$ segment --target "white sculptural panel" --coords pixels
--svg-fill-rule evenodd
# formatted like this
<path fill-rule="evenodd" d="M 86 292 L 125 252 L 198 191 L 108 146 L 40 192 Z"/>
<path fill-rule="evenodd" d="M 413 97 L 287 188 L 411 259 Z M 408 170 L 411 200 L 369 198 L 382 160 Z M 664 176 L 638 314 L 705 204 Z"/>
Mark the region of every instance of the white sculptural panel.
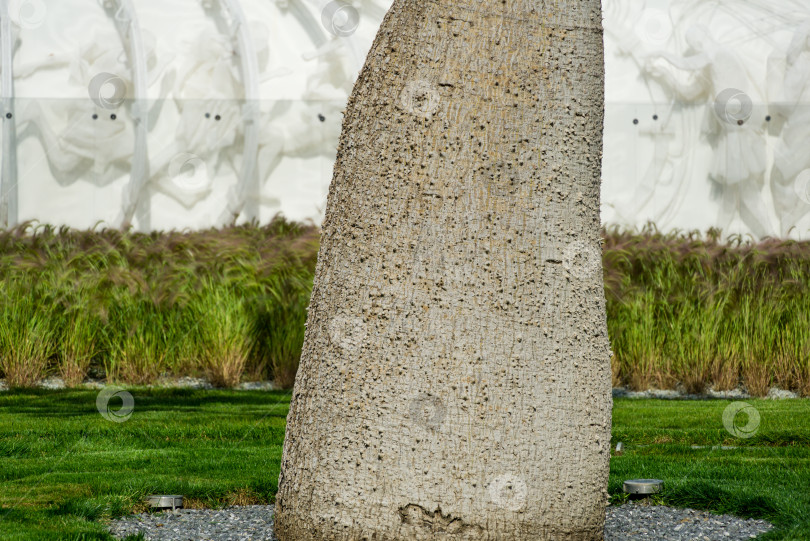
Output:
<path fill-rule="evenodd" d="M 80 4 L 50 0 L 4 0 L 14 25 L 14 118 L 18 164 L 19 210 L 16 222 L 32 219 L 89 227 L 100 221 L 115 227 L 127 222 L 127 207 L 136 202 L 135 228 L 205 227 L 252 219 L 266 220 L 280 210 L 290 218 L 321 220 L 346 99 L 388 4 L 368 0 L 353 2 L 309 0 L 138 0 L 133 16 L 143 43 L 146 84 L 141 96 L 136 96 L 129 15 L 125 0 L 104 0 Z M 135 195 L 129 177 L 137 153 L 137 107 L 148 109 L 148 172 L 145 187 Z M 257 126 L 253 152 L 246 150 L 250 126 Z M 250 77 L 257 80 L 258 99 L 248 99 Z M 255 74 L 246 72 L 247 57 L 253 59 Z M 237 13 L 243 13 L 248 25 L 238 25 Z M 244 173 L 252 156 L 254 173 Z"/>
<path fill-rule="evenodd" d="M 14 104 L 13 131 L 4 124 L 3 136 L 17 148 L 16 172 L 3 168 L 4 176 L 16 176 L 17 222 L 30 219 L 89 228 L 99 221 L 115 226 L 131 221 L 137 229 L 196 228 L 252 219 L 267 220 L 279 210 L 292 219 L 320 221 L 324 211 L 345 102 L 390 0 L 102 0 L 80 3 L 57 0 L 0 0 L 0 13 L 8 10 L 13 45 L 13 101 L 4 94 L 3 105 Z M 807 238 L 810 227 L 810 97 L 810 5 L 801 0 L 604 0 L 606 71 L 606 109 L 602 196 L 602 222 L 639 227 L 652 220 L 661 230 L 722 228 L 726 233 Z M 138 186 L 136 163 L 145 167 L 143 189 Z"/>
<path fill-rule="evenodd" d="M 807 114 L 808 95 L 803 94 L 807 80 L 807 34 L 810 6 L 800 2 L 656 0 L 604 0 L 606 40 L 607 100 L 603 189 L 603 222 L 639 227 L 652 220 L 661 230 L 721 228 L 725 233 L 749 234 L 754 237 L 777 236 L 807 237 L 810 222 L 802 221 L 810 209 L 810 199 L 800 185 L 809 164 L 797 149 L 806 143 L 802 113 Z"/>

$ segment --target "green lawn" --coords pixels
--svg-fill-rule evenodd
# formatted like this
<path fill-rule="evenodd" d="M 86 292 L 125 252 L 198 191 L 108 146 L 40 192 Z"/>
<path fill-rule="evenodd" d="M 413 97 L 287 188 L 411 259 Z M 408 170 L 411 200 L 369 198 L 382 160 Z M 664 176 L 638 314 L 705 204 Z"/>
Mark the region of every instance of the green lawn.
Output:
<path fill-rule="evenodd" d="M 736 437 L 725 428 L 723 414 L 731 401 L 677 401 L 620 399 L 614 401 L 613 446 L 620 441 L 627 447 L 622 456 L 612 457 L 609 489 L 615 501 L 620 500 L 622 480 L 629 478 L 655 477 L 665 480 L 664 503 L 770 520 L 777 526 L 777 530 L 758 539 L 810 540 L 810 400 L 746 400 L 759 414 L 759 427 L 748 437 Z M 734 426 L 748 424 L 748 415 L 740 412 Z"/>
<path fill-rule="evenodd" d="M 132 390 L 134 408 L 131 418 L 119 423 L 105 420 L 96 408 L 96 391 L 29 391 L 0 394 L 0 539 L 112 539 L 98 521 L 108 515 L 126 513 L 147 494 L 156 492 L 189 495 L 205 505 L 234 500 L 242 503 L 269 502 L 276 492 L 289 393 L 171 390 Z"/>
<path fill-rule="evenodd" d="M 120 423 L 105 420 L 96 408 L 97 391 L 55 391 L 31 390 L 0 393 L 0 540 L 108 539 L 102 520 L 138 509 L 144 495 L 155 492 L 185 494 L 193 505 L 270 502 L 275 495 L 289 394 L 280 392 L 161 390 L 130 389 L 136 405 L 130 419 Z M 612 459 L 610 489 L 614 501 L 621 501 L 621 480 L 636 477 L 659 477 L 667 482 L 663 502 L 769 519 L 779 526 L 767 539 L 810 539 L 810 400 L 774 401 L 748 400 L 760 414 L 759 427 L 751 438 L 736 438 L 723 427 L 723 413 L 729 401 L 671 401 L 622 399 L 615 402 L 613 446 L 621 440 L 626 452 Z M 745 424 L 747 417 L 742 413 L 736 420 Z M 730 449 L 711 448 L 718 445 L 737 447 Z"/>

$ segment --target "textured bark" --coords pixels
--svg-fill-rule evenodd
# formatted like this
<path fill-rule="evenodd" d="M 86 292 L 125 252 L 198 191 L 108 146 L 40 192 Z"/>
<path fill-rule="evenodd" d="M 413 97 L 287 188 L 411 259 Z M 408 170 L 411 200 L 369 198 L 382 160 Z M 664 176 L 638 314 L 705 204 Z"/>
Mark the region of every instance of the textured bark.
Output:
<path fill-rule="evenodd" d="M 288 419 L 277 505 L 277 533 L 281 540 L 602 540 L 609 457 L 611 384 L 599 237 L 599 191 L 603 114 L 603 53 L 600 0 L 397 0 L 384 21 L 348 104 L 327 208 L 303 354 Z"/>

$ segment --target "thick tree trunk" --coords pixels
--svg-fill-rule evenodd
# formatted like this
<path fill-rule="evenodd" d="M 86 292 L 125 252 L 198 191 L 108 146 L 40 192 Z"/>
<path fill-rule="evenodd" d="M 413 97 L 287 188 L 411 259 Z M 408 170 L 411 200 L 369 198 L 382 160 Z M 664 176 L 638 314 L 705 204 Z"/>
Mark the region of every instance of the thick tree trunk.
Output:
<path fill-rule="evenodd" d="M 385 19 L 348 104 L 324 226 L 303 354 L 289 414 L 277 503 L 277 530 L 280 540 L 602 540 L 609 457 L 611 384 L 599 240 L 599 190 L 603 111 L 603 49 L 600 0 L 397 0 Z"/>

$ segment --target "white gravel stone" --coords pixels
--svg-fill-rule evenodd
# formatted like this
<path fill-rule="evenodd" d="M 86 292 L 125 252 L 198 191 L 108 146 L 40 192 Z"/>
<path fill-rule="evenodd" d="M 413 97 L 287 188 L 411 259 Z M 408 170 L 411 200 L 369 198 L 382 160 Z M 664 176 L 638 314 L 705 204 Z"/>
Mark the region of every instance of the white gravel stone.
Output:
<path fill-rule="evenodd" d="M 722 391 L 716 391 L 713 389 L 709 389 L 706 393 L 708 397 L 712 398 L 725 399 L 733 399 L 733 400 L 750 398 L 750 395 L 744 389 L 738 388 L 737 389 Z"/>
<path fill-rule="evenodd" d="M 666 390 L 652 389 L 644 391 L 632 391 L 623 387 L 613 388 L 613 397 L 695 400 L 701 400 L 709 398 L 730 400 L 747 399 L 752 397 L 742 388 L 725 391 L 716 391 L 709 389 L 703 394 L 689 394 L 679 390 Z M 147 388 L 173 388 L 210 389 L 215 388 L 209 381 L 203 378 L 182 377 L 173 379 L 169 378 L 161 378 L 156 385 L 148 385 Z M 242 382 L 236 388 L 237 390 L 266 391 L 280 390 L 273 381 L 261 381 L 259 382 Z M 49 377 L 36 384 L 38 388 L 53 389 L 65 389 L 65 383 L 60 377 Z M 793 392 L 772 387 L 766 398 L 771 399 L 796 399 L 801 397 Z M 104 380 L 87 379 L 82 383 L 81 387 L 93 389 L 101 389 L 108 385 Z M 0 379 L 0 392 L 8 390 L 8 385 L 4 379 Z"/>
<path fill-rule="evenodd" d="M 144 386 L 146 388 L 176 388 L 209 390 L 215 388 L 207 379 L 190 377 L 172 378 L 165 377 L 158 380 L 157 384 Z M 271 381 L 261 381 L 257 382 L 243 382 L 236 387 L 237 390 L 262 391 L 271 391 L 280 389 Z M 59 377 L 52 376 L 44 379 L 37 383 L 35 387 L 53 390 L 64 389 L 66 388 L 65 382 Z M 102 389 L 108 385 L 104 380 L 88 379 L 81 384 L 80 388 L 91 389 Z M 9 390 L 6 380 L 0 378 L 0 392 Z M 109 384 L 119 386 L 118 384 Z"/>
<path fill-rule="evenodd" d="M 745 389 L 740 388 L 724 391 L 716 391 L 710 388 L 704 394 L 690 394 L 685 392 L 681 389 L 677 390 L 665 390 L 651 389 L 644 391 L 632 391 L 623 387 L 613 388 L 613 394 L 614 398 L 648 398 L 665 399 L 688 400 L 723 399 L 728 400 L 741 400 L 753 398 Z M 770 389 L 767 398 L 772 399 L 782 399 L 801 398 L 797 394 L 790 391 L 782 390 L 775 387 Z"/>
<path fill-rule="evenodd" d="M 278 390 L 278 387 L 271 381 L 264 381 L 260 382 L 244 382 L 239 384 L 237 388 L 240 390 L 264 390 L 262 391 Z"/>
<path fill-rule="evenodd" d="M 59 377 L 51 376 L 37 383 L 36 387 L 46 389 L 55 390 L 67 388 L 63 379 Z"/>
<path fill-rule="evenodd" d="M 209 381 L 203 378 L 183 377 L 179 378 L 161 378 L 156 385 L 148 387 L 171 388 L 207 389 L 213 389 L 214 387 Z"/>
<path fill-rule="evenodd" d="M 799 397 L 796 393 L 786 390 L 779 389 L 779 388 L 774 387 L 770 389 L 768 395 L 765 397 L 768 399 L 773 399 L 777 400 L 786 399 L 794 399 Z"/>

